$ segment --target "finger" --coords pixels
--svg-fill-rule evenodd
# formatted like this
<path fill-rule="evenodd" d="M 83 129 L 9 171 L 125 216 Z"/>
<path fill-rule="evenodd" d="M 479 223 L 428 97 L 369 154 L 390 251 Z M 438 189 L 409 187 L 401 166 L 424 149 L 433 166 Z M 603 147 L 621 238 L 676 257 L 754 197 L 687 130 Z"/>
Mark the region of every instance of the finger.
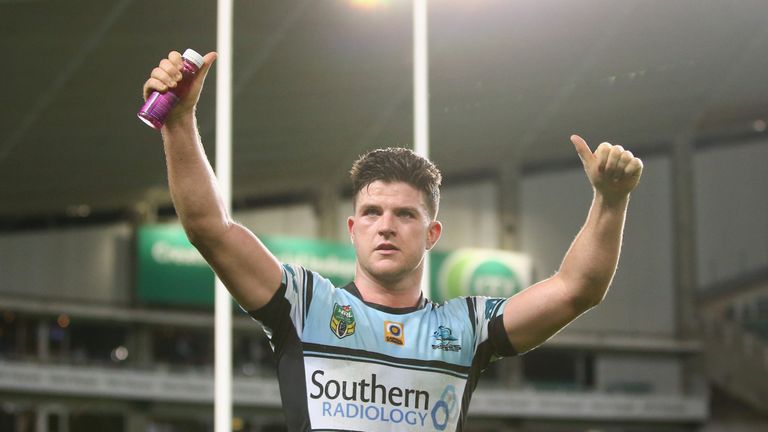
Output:
<path fill-rule="evenodd" d="M 624 151 L 623 147 L 619 145 L 616 145 L 611 148 L 606 162 L 605 169 L 606 172 L 613 173 L 615 172 L 618 164 L 619 159 Z"/>
<path fill-rule="evenodd" d="M 197 74 L 204 80 L 208 72 L 213 64 L 216 60 L 218 56 L 216 52 L 209 52 L 203 57 L 204 63 L 200 70 Z"/>
<path fill-rule="evenodd" d="M 203 57 L 204 63 L 196 75 L 190 91 L 194 94 L 199 94 L 202 90 L 203 85 L 206 77 L 210 69 L 217 58 L 217 52 L 210 52 Z"/>
<path fill-rule="evenodd" d="M 634 158 L 633 154 L 629 151 L 625 150 L 620 156 L 616 166 L 615 171 L 614 178 L 618 178 L 624 174 L 626 168 L 630 161 Z"/>
<path fill-rule="evenodd" d="M 629 162 L 624 170 L 625 174 L 631 177 L 639 177 L 642 173 L 643 168 L 644 166 L 641 159 L 635 157 Z"/>
<path fill-rule="evenodd" d="M 605 171 L 607 162 L 612 146 L 612 145 L 606 142 L 602 142 L 598 147 L 595 152 L 595 158 L 597 162 L 599 171 Z"/>
<path fill-rule="evenodd" d="M 161 60 L 161 67 L 167 70 L 171 76 L 178 82 L 183 78 L 182 71 L 184 67 L 183 58 L 181 54 L 177 51 L 171 51 L 166 59 Z"/>
<path fill-rule="evenodd" d="M 163 92 L 167 91 L 168 87 L 161 81 L 154 78 L 149 78 L 145 83 L 143 87 L 143 97 L 145 102 L 151 94 L 156 91 Z"/>
<path fill-rule="evenodd" d="M 176 85 L 176 80 L 164 69 L 160 67 L 155 67 L 151 73 L 149 77 L 157 80 L 161 82 L 168 87 L 172 87 Z"/>
<path fill-rule="evenodd" d="M 162 59 L 159 65 L 159 68 L 166 72 L 173 81 L 172 83 L 167 83 L 174 85 L 183 78 L 181 70 L 182 68 L 179 67 L 169 59 Z"/>
<path fill-rule="evenodd" d="M 594 156 L 586 141 L 582 137 L 575 135 L 571 135 L 570 139 L 574 146 L 578 155 L 582 162 L 586 164 L 592 160 Z"/>
<path fill-rule="evenodd" d="M 168 59 L 180 69 L 183 67 L 183 59 L 182 54 L 177 51 L 171 51 L 168 56 Z"/>

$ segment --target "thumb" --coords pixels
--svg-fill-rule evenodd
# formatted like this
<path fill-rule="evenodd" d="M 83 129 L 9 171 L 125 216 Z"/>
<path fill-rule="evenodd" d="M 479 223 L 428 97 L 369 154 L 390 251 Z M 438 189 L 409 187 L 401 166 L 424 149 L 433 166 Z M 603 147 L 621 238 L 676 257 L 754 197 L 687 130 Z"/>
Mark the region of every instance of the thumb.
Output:
<path fill-rule="evenodd" d="M 183 98 L 188 101 L 188 104 L 196 104 L 202 91 L 206 76 L 217 57 L 217 52 L 210 52 L 203 57 L 204 63 L 195 75 L 194 79 L 189 88 L 189 95 Z"/>
<path fill-rule="evenodd" d="M 216 52 L 209 52 L 203 57 L 204 63 L 199 72 L 198 73 L 199 79 L 204 80 L 210 69 L 213 64 L 218 56 Z"/>
<path fill-rule="evenodd" d="M 594 157 L 593 153 L 584 139 L 578 135 L 573 134 L 575 135 L 571 135 L 570 139 L 574 146 L 578 155 L 582 162 L 585 166 L 590 163 Z"/>

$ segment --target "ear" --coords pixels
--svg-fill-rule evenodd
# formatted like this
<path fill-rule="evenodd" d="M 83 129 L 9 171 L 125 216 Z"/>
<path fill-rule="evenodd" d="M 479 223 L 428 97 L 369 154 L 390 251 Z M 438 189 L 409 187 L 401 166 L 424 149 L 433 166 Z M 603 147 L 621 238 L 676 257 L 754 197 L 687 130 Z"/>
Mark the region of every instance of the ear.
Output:
<path fill-rule="evenodd" d="M 430 251 L 435 244 L 436 244 L 440 237 L 442 232 L 442 226 L 441 222 L 437 221 L 431 222 L 427 232 L 427 245 L 426 249 Z"/>
<path fill-rule="evenodd" d="M 354 216 L 349 216 L 347 220 L 348 234 L 349 232 L 350 240 L 353 244 L 354 242 L 354 236 L 353 232 L 354 220 Z"/>

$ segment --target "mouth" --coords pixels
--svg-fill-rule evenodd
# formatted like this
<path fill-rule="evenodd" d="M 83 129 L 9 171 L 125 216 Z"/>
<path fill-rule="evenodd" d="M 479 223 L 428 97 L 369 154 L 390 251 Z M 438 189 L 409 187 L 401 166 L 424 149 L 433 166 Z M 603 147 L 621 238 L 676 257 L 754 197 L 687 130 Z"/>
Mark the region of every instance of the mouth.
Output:
<path fill-rule="evenodd" d="M 397 247 L 390 243 L 383 243 L 378 245 L 375 249 L 375 251 L 386 252 L 391 252 L 400 250 Z"/>

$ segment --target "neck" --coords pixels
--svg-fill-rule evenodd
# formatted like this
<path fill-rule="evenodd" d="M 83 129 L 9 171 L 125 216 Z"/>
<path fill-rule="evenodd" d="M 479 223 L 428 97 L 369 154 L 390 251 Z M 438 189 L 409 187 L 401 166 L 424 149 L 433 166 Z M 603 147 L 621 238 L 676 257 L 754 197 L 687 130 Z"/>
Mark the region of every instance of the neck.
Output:
<path fill-rule="evenodd" d="M 366 273 L 358 266 L 356 272 L 354 281 L 364 301 L 389 307 L 400 308 L 413 307 L 417 305 L 421 297 L 421 281 L 423 272 L 421 267 L 405 277 L 392 282 L 380 280 Z"/>

